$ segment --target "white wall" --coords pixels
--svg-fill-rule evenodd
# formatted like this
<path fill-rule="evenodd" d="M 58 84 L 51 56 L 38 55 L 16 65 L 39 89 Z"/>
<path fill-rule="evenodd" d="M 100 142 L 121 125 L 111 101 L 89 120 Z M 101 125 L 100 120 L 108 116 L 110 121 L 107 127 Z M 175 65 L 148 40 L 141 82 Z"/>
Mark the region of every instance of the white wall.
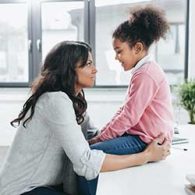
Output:
<path fill-rule="evenodd" d="M 16 128 L 11 127 L 10 122 L 12 120 L 17 116 L 22 107 L 23 103 L 27 96 L 28 92 L 26 89 L 5 89 L 0 88 L 0 145 L 9 145 L 11 142 L 15 133 L 16 129 Z"/>

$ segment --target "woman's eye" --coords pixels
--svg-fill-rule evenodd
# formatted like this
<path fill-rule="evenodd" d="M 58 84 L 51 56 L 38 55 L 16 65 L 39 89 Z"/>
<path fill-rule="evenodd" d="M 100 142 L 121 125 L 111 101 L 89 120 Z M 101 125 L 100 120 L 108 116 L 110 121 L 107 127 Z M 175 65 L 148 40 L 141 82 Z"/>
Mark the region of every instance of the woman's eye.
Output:
<path fill-rule="evenodd" d="M 93 63 L 91 62 L 89 62 L 85 65 L 90 66 L 92 66 Z"/>

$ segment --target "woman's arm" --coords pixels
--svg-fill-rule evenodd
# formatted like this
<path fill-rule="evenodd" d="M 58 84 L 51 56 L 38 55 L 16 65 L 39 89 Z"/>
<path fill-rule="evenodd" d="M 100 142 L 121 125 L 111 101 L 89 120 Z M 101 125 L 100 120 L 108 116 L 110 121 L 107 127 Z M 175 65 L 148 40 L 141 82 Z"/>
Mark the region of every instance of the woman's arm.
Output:
<path fill-rule="evenodd" d="M 111 155 L 107 154 L 104 160 L 101 170 L 101 172 L 104 172 L 118 170 L 134 166 L 136 166 L 148 163 L 149 162 L 157 161 L 165 159 L 170 153 L 170 145 L 168 141 L 166 141 L 161 145 L 158 144 L 161 143 L 163 138 L 163 135 L 161 135 L 161 136 L 155 139 L 143 152 L 135 154 L 125 155 Z"/>
<path fill-rule="evenodd" d="M 123 169 L 132 166 L 140 165 L 150 161 L 161 160 L 165 150 L 167 144 L 160 146 L 157 145 L 157 142 L 161 143 L 158 138 L 155 144 L 151 144 L 146 150 L 144 154 L 136 155 L 125 155 L 123 156 L 106 154 L 99 150 L 91 150 L 87 142 L 84 137 L 80 126 L 76 123 L 74 111 L 72 105 L 72 103 L 67 96 L 62 93 L 53 93 L 47 96 L 48 101 L 44 101 L 46 105 L 44 109 L 47 109 L 43 114 L 45 122 L 47 123 L 52 135 L 53 139 L 56 139 L 63 149 L 65 153 L 73 164 L 74 171 L 79 175 L 84 176 L 87 180 L 93 179 L 97 177 L 100 171 L 107 171 Z M 159 152 L 160 156 L 156 154 Z M 160 148 L 164 148 L 164 150 Z"/>

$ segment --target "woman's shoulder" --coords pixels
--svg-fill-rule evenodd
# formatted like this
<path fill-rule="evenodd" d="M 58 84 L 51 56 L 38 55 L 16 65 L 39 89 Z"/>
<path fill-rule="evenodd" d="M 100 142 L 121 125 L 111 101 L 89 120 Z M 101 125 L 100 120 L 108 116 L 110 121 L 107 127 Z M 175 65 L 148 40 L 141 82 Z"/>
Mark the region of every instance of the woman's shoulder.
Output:
<path fill-rule="evenodd" d="M 64 106 L 64 105 L 68 106 L 66 105 L 71 105 L 72 107 L 72 102 L 66 93 L 62 92 L 63 91 L 59 91 L 57 92 L 46 92 L 40 96 L 38 103 L 38 104 L 44 106 L 42 107 L 47 107 L 48 109 L 51 108 L 55 108 L 53 109 L 60 107 Z"/>
<path fill-rule="evenodd" d="M 48 119 L 48 117 L 50 118 L 54 117 L 54 116 L 59 118 L 62 116 L 72 113 L 74 113 L 73 108 L 72 102 L 68 96 L 68 95 L 63 92 L 59 91 L 60 92 L 47 92 L 40 96 L 37 106 L 37 110 L 39 108 L 42 110 L 44 110 L 44 113 Z"/>
<path fill-rule="evenodd" d="M 71 101 L 67 94 L 61 91 L 56 91 L 58 92 L 46 92 L 39 98 L 42 99 L 52 102 L 52 101 L 56 101 L 54 102 L 62 100 L 65 101 L 69 101 L 67 102 Z"/>

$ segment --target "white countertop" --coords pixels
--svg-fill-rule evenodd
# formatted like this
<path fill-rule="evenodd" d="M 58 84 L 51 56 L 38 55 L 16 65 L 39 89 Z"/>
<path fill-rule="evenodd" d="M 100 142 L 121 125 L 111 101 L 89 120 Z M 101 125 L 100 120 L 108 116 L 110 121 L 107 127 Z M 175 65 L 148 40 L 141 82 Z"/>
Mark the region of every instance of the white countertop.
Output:
<path fill-rule="evenodd" d="M 97 195 L 153 195 L 186 195 L 184 188 L 185 184 L 189 184 L 185 178 L 186 174 L 195 174 L 195 125 L 183 125 L 179 127 L 181 128 L 180 133 L 177 137 L 185 137 L 189 139 L 189 144 L 183 144 L 175 145 L 172 147 L 185 148 L 189 149 L 186 151 L 172 148 L 170 156 L 166 160 L 155 163 L 150 163 L 142 166 L 134 167 L 118 171 L 103 173 L 100 174 L 98 186 L 97 191 Z"/>

